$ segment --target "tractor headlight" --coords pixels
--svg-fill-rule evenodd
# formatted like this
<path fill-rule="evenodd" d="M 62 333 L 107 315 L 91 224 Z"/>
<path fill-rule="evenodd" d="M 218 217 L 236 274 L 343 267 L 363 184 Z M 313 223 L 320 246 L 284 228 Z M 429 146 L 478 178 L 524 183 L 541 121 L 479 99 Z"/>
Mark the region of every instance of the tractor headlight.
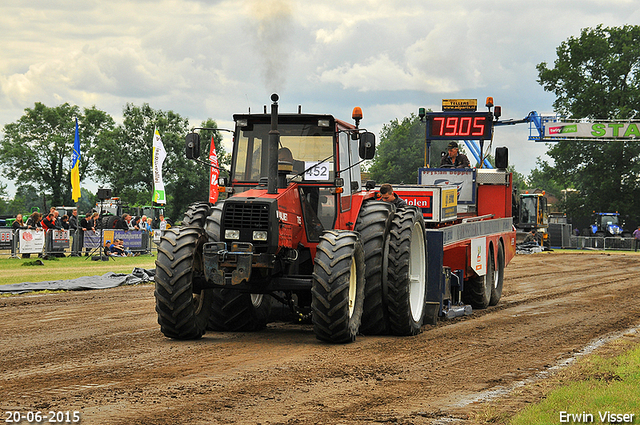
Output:
<path fill-rule="evenodd" d="M 238 230 L 231 230 L 227 229 L 226 231 L 225 229 L 225 239 L 236 240 L 238 240 L 240 237 L 240 231 Z"/>
<path fill-rule="evenodd" d="M 263 230 L 255 230 L 257 231 L 253 231 L 253 240 L 256 241 L 267 241 L 267 231 Z"/>

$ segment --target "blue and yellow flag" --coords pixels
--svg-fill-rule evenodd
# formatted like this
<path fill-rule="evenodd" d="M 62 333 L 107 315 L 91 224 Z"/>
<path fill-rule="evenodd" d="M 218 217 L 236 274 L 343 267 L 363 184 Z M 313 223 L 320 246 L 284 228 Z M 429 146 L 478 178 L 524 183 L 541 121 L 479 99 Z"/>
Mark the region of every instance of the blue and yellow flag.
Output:
<path fill-rule="evenodd" d="M 72 197 L 74 202 L 78 202 L 78 200 L 81 196 L 80 182 L 79 169 L 81 154 L 80 153 L 80 146 L 78 126 L 78 121 L 76 117 L 75 122 L 75 136 L 72 159 L 71 177 L 72 193 Z"/>

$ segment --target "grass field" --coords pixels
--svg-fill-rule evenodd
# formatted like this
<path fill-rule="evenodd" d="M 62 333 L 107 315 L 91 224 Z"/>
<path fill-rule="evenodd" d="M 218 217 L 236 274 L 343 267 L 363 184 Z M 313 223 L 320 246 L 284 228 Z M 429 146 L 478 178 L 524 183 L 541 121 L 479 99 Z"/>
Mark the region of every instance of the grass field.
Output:
<path fill-rule="evenodd" d="M 637 395 L 640 387 L 640 347 L 635 340 L 635 344 L 627 341 L 616 341 L 608 348 L 612 353 L 623 352 L 617 355 L 592 355 L 581 360 L 575 365 L 564 371 L 553 379 L 560 385 L 552 391 L 539 403 L 529 406 L 508 422 L 511 425 L 551 424 L 566 422 L 573 423 L 583 422 L 596 423 L 640 423 L 640 400 Z"/>
<path fill-rule="evenodd" d="M 49 260 L 42 260 L 43 265 L 27 265 L 39 259 L 34 255 L 29 259 L 16 259 L 4 258 L 0 259 L 0 285 L 27 282 L 38 282 L 52 280 L 72 279 L 84 276 L 102 275 L 108 272 L 123 273 L 129 273 L 136 267 L 151 269 L 155 269 L 155 256 L 147 255 L 132 257 L 120 257 L 107 261 L 93 261 L 88 257 L 74 257 L 56 258 Z"/>

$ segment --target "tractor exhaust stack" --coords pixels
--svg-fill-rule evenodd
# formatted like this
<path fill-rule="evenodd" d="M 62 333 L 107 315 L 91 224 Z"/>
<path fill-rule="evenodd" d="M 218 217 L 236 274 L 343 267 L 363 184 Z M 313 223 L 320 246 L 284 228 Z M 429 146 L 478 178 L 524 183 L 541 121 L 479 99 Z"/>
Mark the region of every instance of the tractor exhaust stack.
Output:
<path fill-rule="evenodd" d="M 278 151 L 280 138 L 280 134 L 278 130 L 278 102 L 279 96 L 275 93 L 271 95 L 271 99 L 273 102 L 271 105 L 271 128 L 269 132 L 268 159 L 269 157 L 268 172 L 268 187 L 267 185 L 268 194 L 277 194 L 278 160 Z"/>

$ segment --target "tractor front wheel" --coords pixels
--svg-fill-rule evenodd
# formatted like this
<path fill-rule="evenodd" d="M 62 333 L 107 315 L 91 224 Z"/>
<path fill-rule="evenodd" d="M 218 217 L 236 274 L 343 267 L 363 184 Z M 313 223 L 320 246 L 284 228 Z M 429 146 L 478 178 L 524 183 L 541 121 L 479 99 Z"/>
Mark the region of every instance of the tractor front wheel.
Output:
<path fill-rule="evenodd" d="M 206 240 L 205 232 L 200 228 L 194 227 L 169 228 L 163 235 L 159 244 L 156 262 L 155 288 L 156 308 L 159 323 L 163 334 L 168 337 L 178 339 L 196 339 L 201 337 L 205 332 L 210 312 L 212 299 L 212 290 L 193 291 L 193 280 L 204 279 L 202 255 L 202 246 Z"/>
<path fill-rule="evenodd" d="M 314 267 L 312 287 L 312 300 L 311 304 L 313 328 L 317 338 L 324 341 L 336 343 L 354 342 L 362 319 L 364 296 L 364 276 L 365 272 L 364 251 L 359 235 L 355 232 L 347 231 L 330 230 L 323 233 L 318 244 Z"/>

